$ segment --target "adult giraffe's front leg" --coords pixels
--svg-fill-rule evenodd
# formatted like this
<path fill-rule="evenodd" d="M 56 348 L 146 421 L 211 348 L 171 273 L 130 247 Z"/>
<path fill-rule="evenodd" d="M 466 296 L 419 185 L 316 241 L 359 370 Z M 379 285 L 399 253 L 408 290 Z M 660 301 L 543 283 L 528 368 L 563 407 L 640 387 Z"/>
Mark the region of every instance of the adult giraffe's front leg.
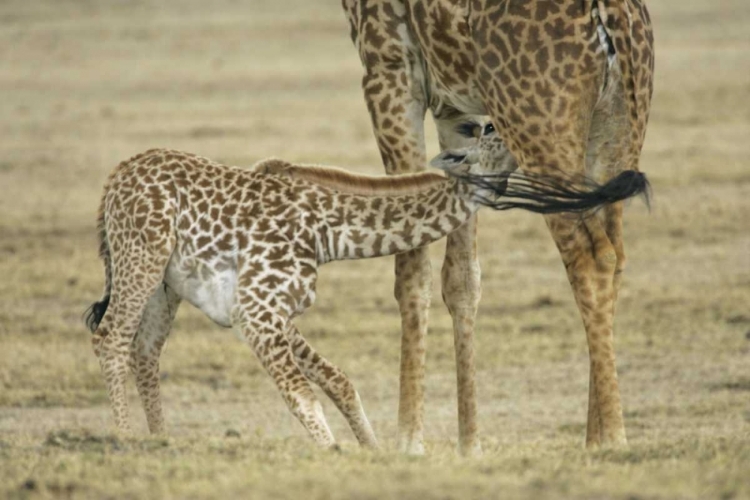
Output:
<path fill-rule="evenodd" d="M 443 299 L 452 317 L 454 332 L 454 342 L 456 361 L 459 432 L 459 448 L 462 455 L 481 455 L 481 446 L 478 438 L 477 407 L 473 335 L 477 310 L 481 294 L 480 270 L 476 246 L 477 216 L 475 215 L 463 226 L 448 236 L 445 257 L 441 274 Z"/>
<path fill-rule="evenodd" d="M 423 126 L 426 109 L 420 78 L 421 67 L 403 51 L 404 44 L 386 43 L 382 41 L 408 36 L 403 8 L 380 12 L 376 16 L 366 9 L 350 8 L 345 6 L 353 31 L 357 32 L 355 39 L 365 71 L 362 83 L 365 99 L 371 118 L 374 132 L 386 172 L 394 176 L 426 169 L 426 161 Z M 431 267 L 427 248 L 421 248 L 395 257 L 396 279 L 394 293 L 399 304 L 402 328 L 399 412 L 398 421 L 400 450 L 412 454 L 424 453 L 423 434 L 423 419 L 425 344 L 432 283 Z"/>
<path fill-rule="evenodd" d="M 447 237 L 446 251 L 441 274 L 441 284 L 442 296 L 452 318 L 453 322 L 457 377 L 457 396 L 459 431 L 459 449 L 462 454 L 476 456 L 481 454 L 481 446 L 478 437 L 476 383 L 475 376 L 474 345 L 473 337 L 476 315 L 481 295 L 481 276 L 476 243 L 478 219 L 476 215 L 465 224 Z M 464 115 L 454 111 L 444 109 L 441 116 L 435 116 L 441 150 L 458 149 L 470 145 L 476 141 L 476 137 L 467 136 L 460 131 L 462 125 L 476 121 L 476 117 Z M 481 130 L 477 130 L 477 136 L 481 134 Z"/>
<path fill-rule="evenodd" d="M 399 306 L 402 328 L 398 422 L 400 451 L 411 454 L 424 454 L 423 424 L 424 414 L 424 387 L 426 352 L 426 340 L 432 285 L 432 269 L 427 246 L 395 256 L 395 277 L 394 294 Z M 399 94 L 406 89 L 387 88 L 391 85 L 400 85 L 404 80 L 389 70 L 382 69 L 381 73 L 366 75 L 363 81 L 365 95 L 371 115 L 375 133 L 387 173 L 396 175 L 424 170 L 426 166 L 423 133 L 424 105 L 407 93 Z"/>
<path fill-rule="evenodd" d="M 612 226 L 622 227 L 617 221 L 607 220 L 604 225 L 596 215 L 581 219 L 573 218 L 569 215 L 546 216 L 547 224 L 560 252 L 585 327 L 590 357 L 590 381 L 588 418 L 586 444 L 590 447 L 605 445 L 623 445 L 627 443 L 615 359 L 613 329 L 614 309 L 624 258 L 622 247 L 621 232 L 611 233 Z M 604 215 L 608 218 L 622 216 L 621 210 L 606 210 Z"/>

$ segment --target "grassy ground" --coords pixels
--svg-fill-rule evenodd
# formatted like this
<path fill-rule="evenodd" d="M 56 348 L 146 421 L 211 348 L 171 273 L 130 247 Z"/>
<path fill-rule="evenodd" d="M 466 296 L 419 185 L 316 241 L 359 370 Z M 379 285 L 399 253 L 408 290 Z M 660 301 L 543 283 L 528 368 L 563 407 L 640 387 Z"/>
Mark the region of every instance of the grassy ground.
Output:
<path fill-rule="evenodd" d="M 522 213 L 482 213 L 480 241 L 484 291 L 477 331 L 480 419 L 485 455 L 476 461 L 457 458 L 454 368 L 450 320 L 440 301 L 437 275 L 443 244 L 434 247 L 435 288 L 429 341 L 426 413 L 427 456 L 413 459 L 395 453 L 399 336 L 398 313 L 392 297 L 392 259 L 331 264 L 322 270 L 317 305 L 298 323 L 313 345 L 352 376 L 385 449 L 379 453 L 360 452 L 336 409 L 325 401 L 327 416 L 344 449 L 342 454 L 317 451 L 290 415 L 249 349 L 188 306 L 183 306 L 163 359 L 163 388 L 170 438 L 123 441 L 113 437 L 106 395 L 80 314 L 101 292 L 103 273 L 96 255 L 94 220 L 101 186 L 109 170 L 121 160 L 150 147 L 176 147 L 234 164 L 247 165 L 266 156 L 339 165 L 361 172 L 379 173 L 379 160 L 359 86 L 361 70 L 337 2 L 182 2 L 94 2 L 5 0 L 0 6 L 0 443 L 0 497 L 154 497 L 465 498 L 475 496 L 507 498 L 750 498 L 750 79 L 750 8 L 745 1 L 651 0 L 657 39 L 657 75 L 653 114 L 642 163 L 654 186 L 655 200 L 651 213 L 638 201 L 625 214 L 629 264 L 618 308 L 617 351 L 630 449 L 587 453 L 582 448 L 586 413 L 588 366 L 584 335 L 559 258 L 540 217 Z M 136 428 L 146 431 L 141 410 L 134 405 Z"/>

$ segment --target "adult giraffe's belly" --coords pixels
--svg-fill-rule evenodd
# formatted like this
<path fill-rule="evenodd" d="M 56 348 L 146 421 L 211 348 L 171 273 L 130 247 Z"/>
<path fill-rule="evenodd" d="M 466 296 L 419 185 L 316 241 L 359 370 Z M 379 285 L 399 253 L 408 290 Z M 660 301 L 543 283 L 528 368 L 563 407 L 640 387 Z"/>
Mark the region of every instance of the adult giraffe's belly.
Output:
<path fill-rule="evenodd" d="M 456 110 L 468 115 L 483 115 L 487 114 L 475 76 L 474 60 L 475 56 L 468 23 L 469 7 L 469 0 L 433 0 L 429 2 L 422 0 L 410 2 L 411 15 L 409 24 L 410 34 L 401 37 L 407 53 L 414 54 L 419 61 L 412 77 L 427 92 L 428 104 L 435 117 L 446 116 Z"/>

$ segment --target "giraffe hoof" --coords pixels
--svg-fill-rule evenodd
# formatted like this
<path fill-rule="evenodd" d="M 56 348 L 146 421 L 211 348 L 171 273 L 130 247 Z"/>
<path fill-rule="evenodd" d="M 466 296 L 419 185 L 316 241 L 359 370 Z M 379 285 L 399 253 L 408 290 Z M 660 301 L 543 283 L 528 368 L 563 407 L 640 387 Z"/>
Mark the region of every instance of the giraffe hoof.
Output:
<path fill-rule="evenodd" d="M 377 441 L 373 440 L 371 441 L 364 441 L 360 442 L 361 449 L 362 448 L 368 450 L 377 451 L 381 449 L 380 445 Z"/>
<path fill-rule="evenodd" d="M 333 443 L 328 449 L 329 451 L 341 454 L 343 452 L 342 449 L 338 443 Z"/>
<path fill-rule="evenodd" d="M 408 455 L 419 456 L 424 455 L 425 453 L 424 445 L 422 441 L 418 439 L 402 439 L 399 448 L 401 452 Z"/>
<path fill-rule="evenodd" d="M 615 449 L 623 449 L 628 447 L 628 443 L 624 433 L 603 440 L 602 445 L 604 447 Z"/>
<path fill-rule="evenodd" d="M 595 451 L 601 449 L 623 449 L 628 447 L 627 439 L 624 432 L 611 436 L 605 436 L 595 439 L 586 439 L 586 450 Z"/>
<path fill-rule="evenodd" d="M 585 445 L 586 450 L 591 451 L 595 451 L 599 449 L 600 448 L 600 444 L 599 440 L 588 440 L 587 438 Z"/>
<path fill-rule="evenodd" d="M 462 457 L 469 458 L 478 458 L 482 457 L 483 453 L 480 441 L 475 442 L 460 446 L 460 453 Z"/>

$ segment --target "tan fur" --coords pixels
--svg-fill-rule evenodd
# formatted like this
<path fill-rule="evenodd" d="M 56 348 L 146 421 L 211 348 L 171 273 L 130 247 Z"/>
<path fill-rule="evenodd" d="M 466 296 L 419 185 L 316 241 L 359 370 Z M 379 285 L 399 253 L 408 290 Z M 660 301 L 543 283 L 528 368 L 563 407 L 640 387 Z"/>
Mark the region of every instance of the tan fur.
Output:
<path fill-rule="evenodd" d="M 609 177 L 624 169 L 637 170 L 650 108 L 653 73 L 653 37 L 649 16 L 643 0 L 595 0 L 559 2 L 528 0 L 470 1 L 466 0 L 342 0 L 353 40 L 364 69 L 362 88 L 384 166 L 389 175 L 422 171 L 425 161 L 423 115 L 430 109 L 436 124 L 441 149 L 460 148 L 462 139 L 455 132 L 455 124 L 478 114 L 488 114 L 496 130 L 522 171 L 545 175 L 561 171 L 571 175 L 602 172 Z M 600 218 L 591 218 L 582 224 L 570 217 L 552 215 L 544 217 L 564 263 L 583 322 L 589 347 L 591 372 L 587 446 L 626 443 L 613 343 L 613 315 L 625 260 L 622 232 L 622 202 L 602 209 Z M 453 319 L 458 383 L 459 448 L 466 454 L 479 453 L 473 350 L 473 327 L 481 290 L 474 220 L 449 236 L 442 273 L 443 297 Z M 412 453 L 423 453 L 424 366 L 432 271 L 426 250 L 397 256 L 395 293 L 402 316 L 402 368 L 400 382 L 399 439 L 402 450 Z M 604 87 L 618 93 L 617 99 L 601 99 Z M 617 57 L 607 57 L 613 47 Z M 605 48 L 603 38 L 611 41 Z"/>
<path fill-rule="evenodd" d="M 394 180 L 355 175 L 336 168 L 299 166 L 280 160 L 267 160 L 250 169 L 224 166 L 202 157 L 173 150 L 151 150 L 118 165 L 107 182 L 98 214 L 101 255 L 106 267 L 105 299 L 92 308 L 93 347 L 101 367 L 118 431 L 130 430 L 125 384 L 128 367 L 133 372 L 151 432 L 163 432 L 164 424 L 159 387 L 159 358 L 181 300 L 186 299 L 222 326 L 235 328 L 248 343 L 275 382 L 288 407 L 320 446 L 335 446 L 335 441 L 309 382 L 318 384 L 344 415 L 361 445 L 374 447 L 378 444 L 353 385 L 341 370 L 318 354 L 301 335 L 292 321 L 314 303 L 318 267 L 333 260 L 366 258 L 412 251 L 445 236 L 469 220 L 479 205 L 472 200 L 474 187 L 440 175 L 428 174 L 414 175 L 402 186 Z M 496 163 L 487 162 L 490 174 Z"/>
<path fill-rule="evenodd" d="M 275 175 L 285 175 L 291 178 L 302 180 L 343 193 L 366 196 L 387 196 L 406 195 L 432 188 L 445 181 L 445 177 L 431 172 L 425 172 L 399 176 L 398 178 L 357 174 L 340 168 L 314 165 L 294 165 L 281 160 L 271 159 L 258 164 L 253 168 L 257 171 Z"/>

